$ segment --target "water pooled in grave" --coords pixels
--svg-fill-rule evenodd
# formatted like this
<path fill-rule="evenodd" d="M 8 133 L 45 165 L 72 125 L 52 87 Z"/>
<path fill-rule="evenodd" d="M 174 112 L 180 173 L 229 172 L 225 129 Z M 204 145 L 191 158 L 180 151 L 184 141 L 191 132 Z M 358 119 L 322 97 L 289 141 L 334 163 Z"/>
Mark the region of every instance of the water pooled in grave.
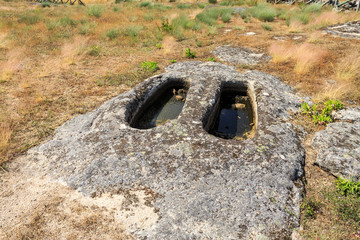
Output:
<path fill-rule="evenodd" d="M 250 97 L 245 93 L 247 92 L 232 90 L 221 91 L 220 101 L 217 110 L 216 116 L 211 128 L 209 132 L 214 135 L 223 138 L 227 139 L 238 138 L 247 138 L 249 134 L 253 129 L 254 122 L 253 111 Z"/>
<path fill-rule="evenodd" d="M 177 118 L 181 112 L 186 100 L 187 89 L 182 87 L 170 87 L 163 92 L 163 94 L 160 94 L 153 103 L 149 104 L 147 108 L 142 111 L 136 122 L 134 127 L 142 129 L 146 129 L 155 127 L 164 123 L 169 120 Z"/>

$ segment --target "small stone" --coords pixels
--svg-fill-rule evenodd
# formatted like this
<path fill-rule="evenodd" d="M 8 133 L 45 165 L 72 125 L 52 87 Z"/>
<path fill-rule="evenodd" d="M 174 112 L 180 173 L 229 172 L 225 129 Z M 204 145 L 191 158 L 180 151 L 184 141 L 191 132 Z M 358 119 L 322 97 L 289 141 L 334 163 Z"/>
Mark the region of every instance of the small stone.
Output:
<path fill-rule="evenodd" d="M 184 99 L 183 98 L 181 95 L 177 95 L 175 96 L 176 100 L 180 101 Z"/>
<path fill-rule="evenodd" d="M 246 107 L 246 105 L 241 103 L 234 103 L 236 104 L 232 104 L 232 108 L 235 109 L 242 109 Z"/>

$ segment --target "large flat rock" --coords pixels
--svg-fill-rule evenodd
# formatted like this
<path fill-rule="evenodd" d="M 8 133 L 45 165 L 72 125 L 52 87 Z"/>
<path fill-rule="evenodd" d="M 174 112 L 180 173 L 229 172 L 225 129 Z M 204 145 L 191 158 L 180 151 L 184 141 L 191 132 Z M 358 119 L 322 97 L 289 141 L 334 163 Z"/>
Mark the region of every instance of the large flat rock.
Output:
<path fill-rule="evenodd" d="M 247 65 L 255 65 L 265 61 L 270 61 L 271 57 L 266 55 L 263 53 L 256 52 L 251 50 L 247 48 L 239 47 L 234 47 L 227 45 L 223 46 L 219 46 L 211 52 L 218 58 L 222 61 L 232 64 Z"/>
<path fill-rule="evenodd" d="M 27 155 L 29 171 L 37 171 L 68 185 L 85 195 L 100 195 L 104 193 L 115 193 L 124 189 L 147 189 L 155 198 L 151 203 L 157 211 L 160 219 L 149 227 L 131 229 L 139 239 L 290 239 L 293 229 L 299 226 L 300 205 L 302 188 L 300 178 L 304 176 L 304 164 L 305 154 L 295 126 L 289 122 L 289 112 L 298 110 L 298 97 L 292 93 L 292 89 L 273 76 L 255 71 L 239 74 L 234 68 L 218 63 L 184 62 L 169 66 L 165 73 L 149 78 L 132 90 L 114 98 L 92 112 L 75 117 L 59 128 L 51 141 L 30 150 Z M 253 138 L 245 140 L 227 140 L 216 137 L 206 132 L 203 128 L 204 122 L 217 94 L 219 94 L 219 86 L 225 82 L 244 82 L 253 90 L 256 98 L 258 119 L 256 132 Z M 144 102 L 146 98 L 159 86 L 172 79 L 185 79 L 190 85 L 185 105 L 178 119 L 171 120 L 162 125 L 146 130 L 131 128 L 128 123 L 132 111 Z"/>
<path fill-rule="evenodd" d="M 326 129 L 315 134 L 312 144 L 318 152 L 316 160 L 316 164 L 327 171 L 336 176 L 339 177 L 356 181 L 360 181 L 360 122 L 351 123 L 347 122 L 336 122 L 328 125 Z"/>

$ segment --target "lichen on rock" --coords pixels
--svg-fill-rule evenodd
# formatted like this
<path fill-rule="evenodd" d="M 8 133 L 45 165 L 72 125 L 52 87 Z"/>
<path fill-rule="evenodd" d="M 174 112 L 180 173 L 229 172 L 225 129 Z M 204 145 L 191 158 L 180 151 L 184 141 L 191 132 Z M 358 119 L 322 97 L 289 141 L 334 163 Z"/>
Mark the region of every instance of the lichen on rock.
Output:
<path fill-rule="evenodd" d="M 315 163 L 325 170 L 336 176 L 358 182 L 360 179 L 360 121 L 359 123 L 360 108 L 348 108 L 340 111 L 334 114 L 336 120 L 348 121 L 350 122 L 337 122 L 329 124 L 325 130 L 316 133 L 313 139 L 312 143 L 317 151 L 317 157 Z"/>
<path fill-rule="evenodd" d="M 234 47 L 226 45 L 227 46 L 220 46 L 213 50 L 212 53 L 218 58 L 222 61 L 232 64 L 247 65 L 255 65 L 265 61 L 270 61 L 271 57 L 266 55 L 263 53 L 259 53 L 251 50 L 247 48 L 239 47 Z"/>
<path fill-rule="evenodd" d="M 53 139 L 46 143 L 28 151 L 29 170 L 43 172 L 55 179 L 64 182 L 85 195 L 115 192 L 119 189 L 149 189 L 156 194 L 153 204 L 160 216 L 159 220 L 150 227 L 134 230 L 133 233 L 140 239 L 290 239 L 293 229 L 299 226 L 300 205 L 302 188 L 301 179 L 304 175 L 304 166 L 305 152 L 294 125 L 290 121 L 290 111 L 297 111 L 299 97 L 293 94 L 293 90 L 275 77 L 261 72 L 251 71 L 241 74 L 232 67 L 218 63 L 184 62 L 170 65 L 164 73 L 148 79 L 133 89 L 110 100 L 92 112 L 78 116 L 67 122 L 57 130 Z M 219 86 L 224 82 L 242 82 L 251 88 L 256 98 L 257 124 L 255 135 L 247 140 L 231 140 L 218 138 L 206 132 L 203 128 L 209 111 L 212 107 L 219 92 Z M 130 127 L 129 122 L 133 113 L 157 88 L 172 79 L 183 79 L 190 84 L 185 104 L 178 118 L 168 121 L 162 125 L 149 129 L 138 129 Z"/>

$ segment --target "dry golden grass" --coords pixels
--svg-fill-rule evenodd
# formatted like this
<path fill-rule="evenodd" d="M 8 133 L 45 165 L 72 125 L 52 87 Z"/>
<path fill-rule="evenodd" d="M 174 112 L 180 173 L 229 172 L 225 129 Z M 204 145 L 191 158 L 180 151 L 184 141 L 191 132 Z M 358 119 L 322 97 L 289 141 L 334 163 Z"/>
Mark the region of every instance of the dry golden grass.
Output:
<path fill-rule="evenodd" d="M 341 100 L 350 99 L 359 100 L 360 98 L 360 62 L 360 53 L 352 51 L 354 52 L 349 53 L 344 57 L 338 60 L 334 67 L 334 73 L 332 77 L 336 82 L 336 84 L 329 86 L 325 88 L 314 97 L 315 101 L 325 101 L 331 99 L 337 99 Z"/>
<path fill-rule="evenodd" d="M 269 48 L 269 52 L 272 57 L 272 61 L 275 63 L 282 63 L 290 60 L 292 57 L 294 53 L 294 45 L 288 42 L 280 43 L 276 42 L 278 43 L 273 43 Z"/>
<path fill-rule="evenodd" d="M 326 51 L 320 48 L 308 43 L 304 43 L 299 45 L 296 45 L 292 43 L 273 43 L 269 48 L 270 53 L 273 58 L 273 62 L 278 63 L 285 62 L 291 60 L 295 61 L 294 73 L 303 74 L 308 72 L 317 65 L 319 65 L 324 59 L 327 53 Z"/>
<path fill-rule="evenodd" d="M 352 51 L 354 52 L 348 54 L 336 64 L 335 71 L 335 77 L 337 81 L 344 82 L 355 81 L 360 75 L 360 53 L 356 51 Z"/>
<path fill-rule="evenodd" d="M 308 43 L 304 43 L 299 46 L 296 47 L 295 53 L 293 57 L 295 59 L 296 63 L 294 70 L 297 73 L 301 74 L 309 72 L 312 68 L 321 63 L 322 63 L 327 54 L 327 51 Z"/>
<path fill-rule="evenodd" d="M 9 143 L 13 129 L 12 131 L 11 126 L 9 123 L 5 122 L 0 122 L 0 157 L 2 152 L 3 154 L 7 149 L 9 145 Z M 1 164 L 1 160 L 0 162 Z"/>

